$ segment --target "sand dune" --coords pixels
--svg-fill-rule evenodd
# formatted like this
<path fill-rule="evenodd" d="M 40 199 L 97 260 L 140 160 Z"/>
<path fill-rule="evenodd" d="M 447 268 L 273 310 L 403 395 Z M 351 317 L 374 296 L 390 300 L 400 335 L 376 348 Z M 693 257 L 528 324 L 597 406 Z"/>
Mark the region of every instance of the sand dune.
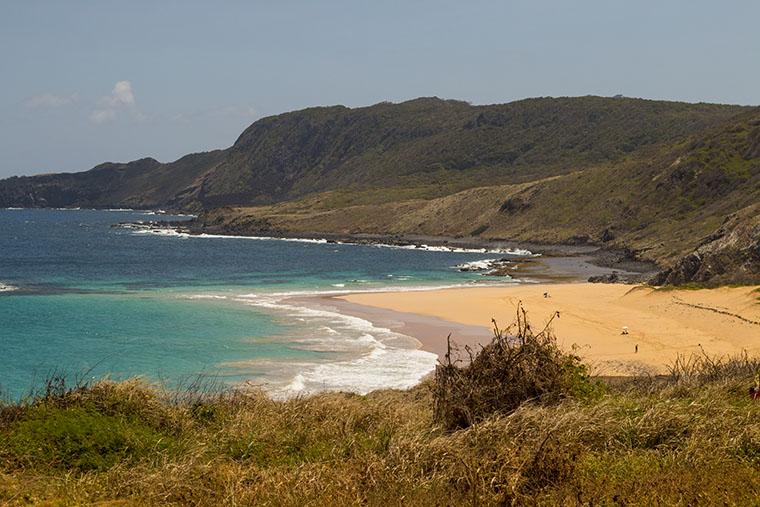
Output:
<path fill-rule="evenodd" d="M 494 317 L 503 326 L 513 321 L 518 302 L 522 301 L 535 328 L 542 327 L 556 310 L 560 316 L 552 323 L 560 344 L 567 349 L 574 348 L 593 368 L 596 374 L 621 375 L 644 372 L 663 373 L 679 353 L 704 352 L 720 355 L 736 354 L 746 350 L 752 354 L 760 354 L 760 289 L 756 287 L 723 288 L 696 290 L 656 290 L 651 287 L 608 284 L 568 283 L 564 284 L 537 284 L 482 288 L 449 289 L 424 292 L 397 292 L 347 295 L 342 298 L 352 303 L 401 312 L 435 317 L 462 324 L 487 326 Z M 427 350 L 438 352 L 445 337 L 417 336 Z M 628 334 L 621 334 L 624 327 L 628 327 Z"/>

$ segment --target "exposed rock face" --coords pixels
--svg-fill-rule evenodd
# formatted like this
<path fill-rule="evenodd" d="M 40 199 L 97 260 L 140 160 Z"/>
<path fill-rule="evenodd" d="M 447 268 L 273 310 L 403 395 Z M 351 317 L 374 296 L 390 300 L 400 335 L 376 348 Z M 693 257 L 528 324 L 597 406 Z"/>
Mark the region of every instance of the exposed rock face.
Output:
<path fill-rule="evenodd" d="M 697 282 L 713 284 L 730 283 L 760 283 L 760 204 L 753 204 L 727 217 L 723 225 L 713 234 L 706 238 L 697 249 L 677 262 L 673 267 L 658 274 L 651 282 L 656 285 L 671 284 L 682 284 L 690 282 Z"/>

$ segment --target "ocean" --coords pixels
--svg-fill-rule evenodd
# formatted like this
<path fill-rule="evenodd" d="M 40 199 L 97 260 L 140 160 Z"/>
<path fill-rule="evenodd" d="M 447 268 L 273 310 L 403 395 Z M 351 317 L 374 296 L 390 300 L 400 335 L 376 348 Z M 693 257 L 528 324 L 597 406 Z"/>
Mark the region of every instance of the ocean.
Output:
<path fill-rule="evenodd" d="M 391 289 L 421 290 L 442 286 L 494 283 L 485 276 L 455 269 L 455 265 L 505 256 L 487 252 L 328 243 L 316 240 L 290 240 L 199 236 L 117 227 L 119 223 L 159 219 L 180 220 L 186 217 L 127 210 L 64 210 L 0 209 L 0 391 L 5 398 L 18 399 L 39 388 L 51 373 L 66 374 L 70 379 L 129 378 L 138 376 L 171 388 L 202 376 L 211 377 L 217 384 L 258 386 L 277 398 L 323 390 L 345 390 L 363 393 L 380 388 L 406 388 L 415 384 L 435 367 L 436 355 L 420 350 L 415 339 L 373 325 L 365 320 L 291 302 L 291 296 Z"/>

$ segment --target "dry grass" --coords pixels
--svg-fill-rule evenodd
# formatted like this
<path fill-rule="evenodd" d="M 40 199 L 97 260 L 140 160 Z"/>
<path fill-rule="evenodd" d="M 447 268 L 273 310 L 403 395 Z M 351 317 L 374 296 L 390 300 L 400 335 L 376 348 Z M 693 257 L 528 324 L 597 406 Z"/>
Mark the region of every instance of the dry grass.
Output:
<path fill-rule="evenodd" d="M 563 385 L 556 375 L 517 369 L 532 378 L 515 392 L 501 379 L 504 396 L 476 397 L 468 427 L 454 431 L 433 398 L 442 390 L 432 379 L 409 391 L 380 391 L 367 395 L 327 394 L 276 402 L 259 393 L 227 391 L 190 386 L 179 393 L 162 392 L 139 381 L 99 383 L 68 388 L 61 383 L 32 400 L 0 407 L 0 504 L 18 505 L 34 503 L 65 505 L 102 502 L 112 505 L 467 505 L 710 504 L 747 505 L 760 503 L 760 406 L 745 394 L 759 365 L 748 358 L 719 360 L 689 359 L 674 365 L 674 375 L 668 379 L 637 379 L 588 396 L 567 389 L 534 391 L 548 377 L 552 386 Z M 523 345 L 525 354 L 544 357 L 531 347 L 553 347 L 552 342 L 524 332 L 524 342 L 491 349 L 492 360 L 474 358 L 465 384 L 474 390 L 482 387 L 473 370 L 481 365 L 491 374 L 509 374 L 494 364 L 495 357 L 513 358 Z M 446 407 L 456 407 L 462 397 L 446 397 Z M 460 392 L 452 388 L 448 372 L 444 393 Z M 500 409 L 493 401 L 503 399 L 509 403 Z M 543 361 L 524 363 L 545 368 Z M 563 365 L 568 359 L 551 355 Z M 495 343 L 507 335 L 497 332 Z"/>

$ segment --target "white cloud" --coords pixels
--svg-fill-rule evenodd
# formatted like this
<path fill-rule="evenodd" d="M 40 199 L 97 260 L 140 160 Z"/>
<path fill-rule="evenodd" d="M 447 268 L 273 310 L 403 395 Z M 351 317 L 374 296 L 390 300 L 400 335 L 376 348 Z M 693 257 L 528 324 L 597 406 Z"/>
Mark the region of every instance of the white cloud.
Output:
<path fill-rule="evenodd" d="M 100 124 L 105 123 L 115 118 L 116 114 L 116 111 L 112 109 L 96 109 L 91 113 L 89 117 L 91 122 L 96 124 Z"/>
<path fill-rule="evenodd" d="M 115 108 L 122 106 L 132 106 L 136 105 L 135 97 L 132 88 L 131 82 L 127 81 L 120 81 L 115 84 L 110 96 L 102 97 L 99 102 L 100 104 L 108 107 Z"/>
<path fill-rule="evenodd" d="M 114 119 L 120 111 L 125 110 L 129 112 L 135 119 L 140 120 L 144 119 L 145 115 L 138 111 L 136 99 L 133 91 L 131 82 L 124 80 L 116 83 L 109 95 L 100 98 L 97 102 L 98 106 L 90 115 L 90 119 L 93 123 L 100 124 L 107 122 Z"/>
<path fill-rule="evenodd" d="M 32 109 L 49 109 L 61 107 L 73 104 L 77 102 L 78 98 L 77 94 L 65 95 L 59 95 L 51 93 L 45 93 L 29 97 L 23 102 L 26 107 Z"/>

